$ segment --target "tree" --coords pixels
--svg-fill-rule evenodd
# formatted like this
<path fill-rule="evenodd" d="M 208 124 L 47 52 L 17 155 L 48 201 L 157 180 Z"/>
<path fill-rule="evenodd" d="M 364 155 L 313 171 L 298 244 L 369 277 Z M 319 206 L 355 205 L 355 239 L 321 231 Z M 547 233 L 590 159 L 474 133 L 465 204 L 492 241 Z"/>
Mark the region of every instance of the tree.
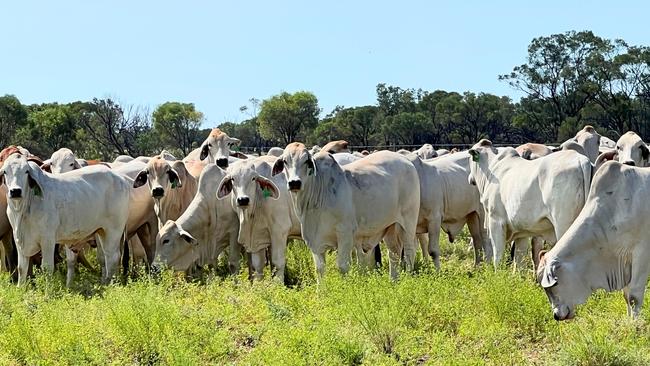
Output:
<path fill-rule="evenodd" d="M 317 125 L 320 111 L 317 98 L 314 94 L 304 91 L 300 91 L 293 94 L 284 92 L 265 100 L 261 103 L 259 117 L 260 133 L 263 138 L 281 140 L 285 145 L 295 141 L 300 137 L 305 138 L 309 131 Z"/>
<path fill-rule="evenodd" d="M 198 137 L 199 128 L 203 119 L 203 114 L 195 109 L 194 103 L 167 102 L 157 107 L 153 114 L 153 124 L 154 128 L 164 142 L 172 146 L 181 150 L 182 154 L 187 155 L 193 149 Z"/>
<path fill-rule="evenodd" d="M 54 151 L 63 147 L 68 147 L 74 150 L 77 146 L 76 135 L 77 126 L 72 109 L 66 104 L 49 103 L 49 104 L 36 105 L 30 106 L 30 112 L 26 124 L 17 131 L 16 135 L 16 139 L 33 153 L 42 156 L 48 156 Z"/>
<path fill-rule="evenodd" d="M 21 103 L 15 95 L 6 95 L 1 97 L 0 98 L 0 149 L 4 148 L 12 142 L 16 130 L 26 122 L 28 115 L 26 108 Z"/>

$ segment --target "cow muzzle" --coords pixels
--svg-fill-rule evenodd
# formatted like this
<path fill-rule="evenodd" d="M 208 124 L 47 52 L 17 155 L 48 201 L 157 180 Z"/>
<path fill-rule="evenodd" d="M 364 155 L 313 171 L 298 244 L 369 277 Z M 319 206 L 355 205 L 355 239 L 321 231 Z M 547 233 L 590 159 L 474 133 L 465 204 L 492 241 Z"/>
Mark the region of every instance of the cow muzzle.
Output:
<path fill-rule="evenodd" d="M 9 193 L 9 198 L 16 199 L 21 198 L 22 196 L 22 189 L 20 188 L 11 188 L 8 193 Z"/>
<path fill-rule="evenodd" d="M 573 311 L 570 307 L 566 306 L 561 306 L 553 308 L 553 316 L 556 321 L 568 320 L 572 319 L 575 315 Z"/>
<path fill-rule="evenodd" d="M 295 179 L 293 180 L 288 181 L 288 186 L 289 190 L 294 191 L 298 191 L 301 189 L 302 183 L 300 180 Z"/>
<path fill-rule="evenodd" d="M 238 206 L 242 207 L 246 207 L 249 205 L 250 201 L 249 197 L 243 196 L 242 197 L 238 197 L 236 201 L 237 201 Z"/>
<path fill-rule="evenodd" d="M 228 159 L 226 158 L 220 158 L 216 160 L 216 165 L 221 168 L 224 169 L 228 167 Z"/>
<path fill-rule="evenodd" d="M 156 187 L 152 189 L 152 196 L 155 198 L 160 198 L 164 196 L 164 189 L 161 187 Z"/>

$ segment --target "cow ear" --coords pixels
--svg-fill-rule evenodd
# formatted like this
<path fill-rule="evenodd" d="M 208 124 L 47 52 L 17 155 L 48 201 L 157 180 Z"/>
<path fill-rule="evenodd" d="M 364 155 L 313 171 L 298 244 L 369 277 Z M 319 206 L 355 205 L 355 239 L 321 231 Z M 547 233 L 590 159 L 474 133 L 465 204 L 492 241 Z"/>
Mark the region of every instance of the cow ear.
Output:
<path fill-rule="evenodd" d="M 73 164 L 73 168 L 76 170 L 77 169 L 81 169 L 82 167 L 76 159 L 75 160 Z"/>
<path fill-rule="evenodd" d="M 218 199 L 222 199 L 231 193 L 233 189 L 232 177 L 228 176 L 227 176 L 222 179 L 222 180 L 219 185 L 217 192 L 217 197 Z"/>
<path fill-rule="evenodd" d="M 34 195 L 37 196 L 41 197 L 43 195 L 42 190 L 42 188 L 38 182 L 32 177 L 32 173 L 30 171 L 28 174 L 28 184 L 30 188 L 34 191 Z"/>
<path fill-rule="evenodd" d="M 469 149 L 468 152 L 474 162 L 479 162 L 480 160 L 480 154 L 477 150 L 473 149 Z"/>
<path fill-rule="evenodd" d="M 202 160 L 206 159 L 209 153 L 209 148 L 208 144 L 204 144 L 201 149 L 200 158 L 200 160 Z"/>
<path fill-rule="evenodd" d="M 231 138 L 233 137 L 229 138 L 229 142 L 233 144 L 233 146 L 239 146 L 241 144 L 241 140 L 236 138 Z"/>
<path fill-rule="evenodd" d="M 51 173 L 51 160 L 47 160 L 39 167 L 44 171 Z"/>
<path fill-rule="evenodd" d="M 547 250 L 540 250 L 538 254 L 538 263 L 541 263 L 542 261 L 542 260 L 547 252 Z"/>
<path fill-rule="evenodd" d="M 642 154 L 642 158 L 647 161 L 650 157 L 650 151 L 646 145 L 641 145 L 640 147 Z"/>
<path fill-rule="evenodd" d="M 557 285 L 557 277 L 556 272 L 559 267 L 559 262 L 553 260 L 544 267 L 540 284 L 544 288 L 550 288 Z"/>
<path fill-rule="evenodd" d="M 179 177 L 178 173 L 173 169 L 171 169 L 167 172 L 172 189 L 181 188 L 182 186 L 182 182 Z"/>
<path fill-rule="evenodd" d="M 147 177 L 148 173 L 146 169 L 144 170 L 142 170 L 136 177 L 134 181 L 133 188 L 138 188 L 142 186 L 147 183 Z"/>
<path fill-rule="evenodd" d="M 235 157 L 241 159 L 246 159 L 249 157 L 244 154 L 240 152 L 236 151 L 231 151 L 229 155 L 233 157 Z"/>
<path fill-rule="evenodd" d="M 282 157 L 279 157 L 275 162 L 272 171 L 272 176 L 282 173 L 285 167 L 285 163 Z"/>
<path fill-rule="evenodd" d="M 179 234 L 183 240 L 192 245 L 197 245 L 198 243 L 198 241 L 188 232 L 182 229 L 179 229 Z"/>
<path fill-rule="evenodd" d="M 0 186 L 4 184 L 5 177 L 5 173 L 1 168 L 0 170 Z"/>
<path fill-rule="evenodd" d="M 315 163 L 311 155 L 309 155 L 307 160 L 306 163 L 308 171 L 308 175 L 314 175 L 314 177 L 317 173 L 317 171 Z"/>
<path fill-rule="evenodd" d="M 261 176 L 256 177 L 256 181 L 263 193 L 264 198 L 270 197 L 274 199 L 278 199 L 280 194 L 278 189 L 276 185 L 270 180 Z"/>

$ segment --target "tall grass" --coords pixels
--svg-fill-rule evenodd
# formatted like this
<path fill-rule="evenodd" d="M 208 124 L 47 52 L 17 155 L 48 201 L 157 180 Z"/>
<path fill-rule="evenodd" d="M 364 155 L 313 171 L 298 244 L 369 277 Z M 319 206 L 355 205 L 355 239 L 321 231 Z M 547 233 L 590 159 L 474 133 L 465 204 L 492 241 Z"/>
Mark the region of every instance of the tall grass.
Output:
<path fill-rule="evenodd" d="M 373 273 L 361 273 L 355 269 L 341 277 L 335 270 L 334 254 L 328 257 L 328 273 L 321 285 L 316 285 L 311 256 L 305 245 L 297 241 L 289 245 L 286 286 L 267 280 L 250 284 L 243 271 L 239 276 L 209 275 L 193 281 L 168 272 L 155 279 L 143 276 L 124 285 L 98 286 L 96 275 L 82 271 L 73 290 L 65 290 L 62 272 L 51 278 L 38 276 L 31 286 L 19 289 L 10 284 L 7 276 L 0 278 L 0 364 L 58 365 L 77 364 L 188 365 L 192 364 L 309 365 L 351 365 L 488 364 L 629 365 L 650 363 L 650 329 L 645 320 L 628 320 L 622 295 L 598 293 L 585 305 L 579 308 L 577 319 L 564 323 L 553 321 L 546 297 L 533 281 L 532 273 L 513 274 L 507 269 L 495 271 L 488 267 L 474 268 L 470 251 L 464 237 L 456 244 L 442 241 L 443 267 L 439 273 L 420 261 L 414 274 L 403 274 L 398 282 L 389 281 L 386 266 Z"/>

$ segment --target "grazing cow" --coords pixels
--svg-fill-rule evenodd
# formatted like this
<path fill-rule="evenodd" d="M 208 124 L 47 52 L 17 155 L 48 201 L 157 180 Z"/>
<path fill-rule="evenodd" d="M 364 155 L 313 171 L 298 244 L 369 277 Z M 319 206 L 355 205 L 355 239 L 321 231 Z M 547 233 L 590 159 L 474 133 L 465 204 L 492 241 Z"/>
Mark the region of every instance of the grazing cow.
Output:
<path fill-rule="evenodd" d="M 349 270 L 350 255 L 355 243 L 359 243 L 365 252 L 374 248 L 383 237 L 390 251 L 390 274 L 393 279 L 398 278 L 398 266 L 403 249 L 407 268 L 412 269 L 415 252 L 415 234 L 420 198 L 417 171 L 407 159 L 393 152 L 382 151 L 341 167 L 330 154 L 311 155 L 302 143 L 291 143 L 286 147 L 283 155 L 274 163 L 273 176 L 285 171 L 294 207 L 301 223 L 301 230 L 304 240 L 311 249 L 319 276 L 323 277 L 325 268 L 325 254 L 328 249 L 337 249 L 337 265 L 344 274 Z"/>
<path fill-rule="evenodd" d="M 641 138 L 633 131 L 629 131 L 620 137 L 616 144 L 617 161 L 623 164 L 640 167 L 646 167 L 649 165 L 650 157 L 650 151 Z"/>
<path fill-rule="evenodd" d="M 436 268 L 440 268 L 439 256 L 440 258 L 439 239 L 441 227 L 448 235 L 449 241 L 453 242 L 455 237 L 467 223 L 475 250 L 475 264 L 479 265 L 481 258 L 481 250 L 485 245 L 487 234 L 483 232 L 483 211 L 480 205 L 479 193 L 476 187 L 468 183 L 470 168 L 469 153 L 463 152 L 424 162 L 417 156 L 409 158 L 418 172 L 420 191 L 420 207 L 417 230 L 424 258 L 430 255 Z M 420 234 L 428 233 L 428 238 L 423 240 Z"/>
<path fill-rule="evenodd" d="M 513 148 L 505 149 L 499 156 L 489 140 L 482 140 L 469 150 L 472 162 L 470 166 L 470 184 L 477 185 L 486 216 L 486 225 L 493 248 L 494 266 L 498 265 L 502 257 L 506 241 L 515 240 L 519 254 L 525 251 L 527 237 L 537 236 L 554 243 L 558 240 L 571 224 L 582 208 L 589 189 L 591 177 L 591 164 L 586 157 L 573 151 L 561 151 L 549 156 L 530 161 L 521 158 Z"/>
<path fill-rule="evenodd" d="M 605 164 L 595 173 L 588 198 L 583 209 L 570 227 L 554 247 L 548 252 L 542 254 L 537 274 L 538 280 L 548 296 L 555 320 L 572 319 L 575 315 L 575 307 L 585 302 L 590 294 L 599 288 L 608 291 L 623 290 L 629 316 L 637 317 L 641 311 L 650 267 L 650 248 L 644 228 L 650 225 L 650 207 L 643 198 L 650 196 L 650 171 L 641 168 L 627 166 L 614 161 Z"/>
<path fill-rule="evenodd" d="M 129 184 L 127 180 L 103 166 L 97 166 L 60 175 L 47 175 L 35 164 L 20 154 L 13 154 L 5 161 L 0 173 L 7 186 L 8 216 L 12 227 L 18 254 L 18 284 L 23 285 L 26 280 L 29 257 L 41 251 L 43 268 L 50 274 L 54 269 L 54 253 L 56 243 L 71 245 L 94 238 L 102 249 L 105 262 L 103 283 L 110 281 L 119 263 L 120 255 L 120 243 L 124 235 L 129 206 Z"/>
<path fill-rule="evenodd" d="M 527 160 L 534 160 L 543 156 L 548 155 L 553 152 L 550 148 L 544 145 L 535 143 L 527 143 L 519 146 L 515 149 L 519 155 L 523 158 Z"/>
<path fill-rule="evenodd" d="M 229 157 L 233 156 L 242 159 L 247 159 L 246 155 L 232 149 L 237 149 L 241 142 L 239 139 L 230 137 L 218 128 L 213 128 L 206 140 L 201 144 L 199 160 L 203 160 L 207 159 L 207 163 L 215 163 L 220 167 L 224 169 L 228 167 L 229 161 Z"/>
<path fill-rule="evenodd" d="M 168 220 L 176 220 L 186 210 L 197 191 L 198 185 L 197 179 L 187 171 L 185 164 L 181 161 L 176 161 L 171 164 L 161 156 L 154 156 L 143 170 L 139 172 L 134 182 L 133 188 L 139 188 L 147 183 L 152 198 L 154 202 L 154 208 L 158 221 L 158 226 L 159 230 Z"/>
<path fill-rule="evenodd" d="M 430 159 L 434 158 L 438 156 L 436 152 L 431 144 L 425 144 L 417 150 L 416 149 L 415 154 L 423 160 Z"/>
<path fill-rule="evenodd" d="M 252 264 L 257 279 L 261 279 L 266 261 L 266 249 L 270 247 L 271 251 L 271 262 L 275 269 L 274 277 L 283 283 L 286 260 L 286 251 L 287 241 L 290 237 L 300 239 L 300 223 L 293 209 L 291 201 L 286 185 L 286 179 L 284 174 L 279 174 L 274 177 L 271 176 L 273 165 L 278 157 L 265 156 L 257 159 L 243 160 L 230 166 L 227 176 L 220 183 L 217 193 L 217 198 L 222 199 L 230 194 L 232 206 L 239 218 L 239 231 L 238 242 L 251 254 Z"/>
<path fill-rule="evenodd" d="M 229 248 L 229 269 L 232 274 L 239 272 L 241 247 L 237 242 L 239 228 L 238 219 L 230 203 L 226 200 L 217 200 L 217 187 L 226 175 L 226 171 L 213 164 L 207 164 L 201 174 L 198 183 L 198 190 L 191 203 L 185 211 L 176 221 L 168 220 L 160 230 L 157 239 L 157 249 L 155 266 L 166 266 L 175 270 L 187 272 L 194 266 L 215 265 L 219 255 L 224 249 Z"/>
<path fill-rule="evenodd" d="M 284 150 L 282 148 L 278 147 L 273 147 L 268 150 L 267 155 L 272 156 L 278 157 L 281 156 Z"/>

